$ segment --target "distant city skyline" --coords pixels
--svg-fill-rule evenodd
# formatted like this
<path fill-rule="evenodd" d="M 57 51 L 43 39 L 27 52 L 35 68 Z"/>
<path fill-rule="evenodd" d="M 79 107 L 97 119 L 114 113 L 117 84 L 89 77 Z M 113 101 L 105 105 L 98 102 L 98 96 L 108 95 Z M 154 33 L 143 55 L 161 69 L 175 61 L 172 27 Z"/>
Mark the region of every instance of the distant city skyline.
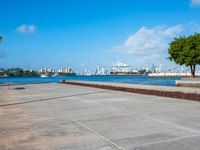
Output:
<path fill-rule="evenodd" d="M 111 65 L 114 59 L 127 63 L 135 68 L 139 68 L 145 66 L 151 67 L 152 64 L 162 64 L 167 67 L 177 67 L 174 63 L 170 62 L 167 58 L 168 43 L 175 37 L 192 34 L 196 32 L 200 32 L 200 0 L 167 0 L 169 1 L 153 0 L 150 1 L 142 0 L 65 0 L 49 1 L 45 0 L 41 1 L 37 0 L 20 0 L 16 1 L 12 0 L 1 0 L 0 10 L 4 13 L 0 13 L 0 33 L 4 38 L 0 46 L 0 67 L 7 68 L 19 67 L 24 68 L 31 68 L 38 70 L 43 67 L 49 67 L 55 69 L 62 67 L 68 67 L 80 71 L 86 69 L 90 70 L 95 69 L 97 65 L 104 66 Z"/>

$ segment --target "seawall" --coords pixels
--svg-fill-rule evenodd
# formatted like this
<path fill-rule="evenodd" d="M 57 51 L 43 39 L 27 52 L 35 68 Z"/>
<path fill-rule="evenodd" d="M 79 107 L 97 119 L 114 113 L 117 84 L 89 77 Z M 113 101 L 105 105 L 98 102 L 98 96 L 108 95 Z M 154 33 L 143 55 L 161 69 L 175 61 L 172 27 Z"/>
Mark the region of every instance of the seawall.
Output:
<path fill-rule="evenodd" d="M 82 81 L 62 80 L 61 83 L 66 84 L 76 85 L 90 87 L 105 89 L 120 91 L 136 93 L 143 94 L 159 96 L 167 97 L 184 99 L 196 101 L 200 101 L 200 88 L 181 87 L 177 87 L 159 86 L 145 85 L 129 84 L 117 83 L 99 82 Z"/>

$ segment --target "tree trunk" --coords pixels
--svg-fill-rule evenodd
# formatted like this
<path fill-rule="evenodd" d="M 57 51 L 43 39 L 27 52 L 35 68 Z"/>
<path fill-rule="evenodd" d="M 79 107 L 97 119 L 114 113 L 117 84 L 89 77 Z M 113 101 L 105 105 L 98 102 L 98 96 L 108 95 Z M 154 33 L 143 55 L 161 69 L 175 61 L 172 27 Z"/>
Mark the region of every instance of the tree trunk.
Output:
<path fill-rule="evenodd" d="M 192 77 L 195 78 L 196 65 L 190 65 L 191 73 Z"/>

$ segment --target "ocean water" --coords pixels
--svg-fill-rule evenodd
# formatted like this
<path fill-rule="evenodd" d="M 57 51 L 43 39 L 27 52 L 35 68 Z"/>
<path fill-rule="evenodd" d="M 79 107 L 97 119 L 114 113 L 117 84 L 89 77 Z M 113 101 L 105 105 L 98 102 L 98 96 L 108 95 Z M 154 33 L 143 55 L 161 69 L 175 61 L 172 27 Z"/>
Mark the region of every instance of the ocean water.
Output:
<path fill-rule="evenodd" d="M 152 85 L 171 86 L 175 86 L 175 81 L 181 79 L 179 78 L 151 78 L 147 76 L 139 75 L 100 75 L 97 75 L 93 76 L 67 76 L 49 77 L 45 78 L 37 77 L 0 77 L 0 84 L 8 84 L 6 83 L 12 84 L 16 84 L 35 83 L 41 83 L 50 82 L 55 83 L 60 81 L 61 80 L 76 80 L 87 81 L 106 82 L 122 83 L 137 84 Z"/>

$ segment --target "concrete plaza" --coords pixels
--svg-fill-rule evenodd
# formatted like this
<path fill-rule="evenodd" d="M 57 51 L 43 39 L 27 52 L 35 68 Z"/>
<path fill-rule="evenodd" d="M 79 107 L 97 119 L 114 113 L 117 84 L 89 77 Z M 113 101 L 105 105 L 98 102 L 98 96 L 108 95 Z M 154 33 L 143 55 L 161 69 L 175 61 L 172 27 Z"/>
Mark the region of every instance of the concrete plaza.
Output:
<path fill-rule="evenodd" d="M 115 91 L 86 87 L 72 85 L 51 83 L 45 84 L 32 84 L 11 86 L 9 90 L 6 86 L 0 87 L 0 149 L 27 150 L 36 150 L 53 149 L 64 150 L 68 149 L 87 150 L 94 150 L 98 149 L 102 150 L 117 149 L 144 150 L 200 150 L 200 102 L 171 98 L 130 93 Z M 16 89 L 16 87 L 23 87 L 26 89 Z"/>

